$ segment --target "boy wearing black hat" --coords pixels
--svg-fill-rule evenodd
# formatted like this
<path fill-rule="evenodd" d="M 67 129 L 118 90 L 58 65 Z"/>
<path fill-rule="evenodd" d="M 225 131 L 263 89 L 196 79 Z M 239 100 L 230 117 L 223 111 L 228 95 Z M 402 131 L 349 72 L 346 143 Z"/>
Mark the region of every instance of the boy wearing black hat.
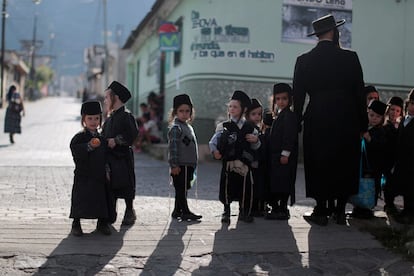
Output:
<path fill-rule="evenodd" d="M 366 96 L 366 100 L 367 108 L 373 100 L 380 100 L 379 93 L 375 86 L 369 85 L 367 86 L 365 86 L 364 91 Z"/>
<path fill-rule="evenodd" d="M 215 159 L 222 159 L 223 163 L 220 180 L 220 191 L 219 198 L 224 206 L 224 211 L 222 215 L 222 223 L 230 223 L 230 205 L 232 201 L 239 201 L 239 220 L 249 223 L 254 220 L 251 214 L 253 195 L 253 185 L 251 168 L 251 164 L 254 160 L 254 153 L 261 145 L 258 135 L 258 131 L 251 122 L 246 121 L 244 116 L 247 109 L 251 104 L 251 101 L 247 94 L 239 90 L 234 92 L 228 105 L 228 110 L 229 120 L 221 123 L 217 125 L 216 132 L 211 139 L 209 143 L 210 151 L 212 152 Z"/>
<path fill-rule="evenodd" d="M 273 108 L 275 116 L 270 133 L 269 146 L 270 195 L 271 199 L 269 202 L 272 208 L 271 212 L 266 215 L 266 219 L 271 219 L 286 220 L 290 218 L 290 214 L 288 208 L 288 201 L 289 197 L 292 206 L 295 201 L 295 186 L 298 157 L 298 125 L 296 115 L 290 109 L 292 102 L 292 89 L 287 83 L 279 83 L 274 85 L 273 90 Z"/>
<path fill-rule="evenodd" d="M 181 94 L 174 97 L 173 102 L 173 108 L 170 116 L 171 120 L 168 135 L 168 159 L 170 167 L 170 173 L 172 177 L 175 190 L 175 206 L 171 216 L 176 219 L 180 218 L 184 221 L 193 221 L 201 219 L 202 215 L 197 215 L 190 211 L 187 200 L 187 193 L 188 189 L 191 189 L 194 178 L 194 174 L 198 161 L 197 140 L 193 129 L 189 122 L 191 122 L 193 118 L 193 105 L 190 97 L 186 94 Z"/>
<path fill-rule="evenodd" d="M 255 152 L 254 156 L 254 160 L 251 165 L 252 169 L 252 173 L 254 182 L 253 189 L 253 198 L 252 209 L 251 213 L 253 217 L 260 217 L 264 215 L 266 209 L 265 202 L 265 191 L 266 175 L 267 171 L 265 169 L 266 153 L 267 153 L 264 134 L 262 131 L 262 127 L 263 108 L 261 103 L 257 98 L 252 98 L 251 103 L 246 112 L 246 120 L 253 123 L 258 133 L 261 144 L 260 148 Z"/>
<path fill-rule="evenodd" d="M 386 121 L 384 125 L 385 134 L 386 134 L 385 161 L 385 167 L 384 172 L 385 180 L 385 184 L 383 188 L 384 194 L 384 203 L 385 201 L 384 211 L 388 214 L 392 215 L 397 213 L 397 209 L 394 203 L 395 196 L 392 187 L 391 181 L 392 169 L 394 165 L 395 161 L 396 149 L 398 134 L 398 127 L 400 122 L 403 115 L 403 108 L 404 102 L 402 98 L 396 96 L 392 96 L 389 100 L 387 104 L 386 117 Z"/>
<path fill-rule="evenodd" d="M 115 199 L 114 209 L 116 209 L 116 198 L 125 198 L 126 208 L 122 224 L 125 225 L 132 225 L 136 219 L 136 215 L 133 206 L 133 201 L 135 197 L 135 182 L 134 161 L 133 152 L 131 147 L 138 135 L 138 130 L 135 118 L 125 107 L 125 103 L 131 98 L 131 94 L 127 88 L 117 81 L 113 81 L 105 91 L 105 104 L 107 108 L 109 116 L 105 122 L 103 129 L 103 134 L 108 143 L 107 154 L 107 158 L 109 166 L 111 182 L 111 186 Z M 111 223 L 115 222 L 116 218 L 116 212 L 115 216 L 111 219 Z"/>
<path fill-rule="evenodd" d="M 375 179 L 375 196 L 376 194 L 375 203 L 376 203 L 381 190 L 381 177 L 384 171 L 386 155 L 385 156 L 386 136 L 383 126 L 385 113 L 387 106 L 386 104 L 378 100 L 373 100 L 368 107 L 368 131 L 363 134 L 363 139 L 365 139 L 366 145 L 366 158 L 362 157 L 362 171 L 365 176 L 369 175 L 370 177 Z M 352 213 L 353 217 L 365 219 L 373 217 L 373 210 L 355 206 Z"/>
<path fill-rule="evenodd" d="M 413 171 L 414 165 L 414 89 L 412 89 L 409 94 L 405 102 L 405 110 L 406 114 L 403 118 L 399 126 L 398 132 L 397 149 L 396 161 L 392 178 L 392 185 L 395 190 L 395 194 L 403 194 L 404 208 L 400 215 L 395 217 L 396 221 L 406 224 L 414 223 L 414 169 Z"/>
<path fill-rule="evenodd" d="M 73 218 L 71 234 L 75 236 L 79 236 L 83 235 L 80 219 L 98 219 L 97 226 L 97 230 L 106 235 L 110 235 L 111 233 L 108 223 L 109 212 L 111 207 L 109 202 L 110 198 L 105 171 L 105 142 L 99 131 L 102 120 L 102 111 L 100 102 L 96 101 L 91 101 L 82 103 L 81 112 L 83 130 L 76 134 L 72 139 L 70 143 L 71 152 L 75 163 L 74 178 L 74 182 L 72 190 L 70 218 Z"/>

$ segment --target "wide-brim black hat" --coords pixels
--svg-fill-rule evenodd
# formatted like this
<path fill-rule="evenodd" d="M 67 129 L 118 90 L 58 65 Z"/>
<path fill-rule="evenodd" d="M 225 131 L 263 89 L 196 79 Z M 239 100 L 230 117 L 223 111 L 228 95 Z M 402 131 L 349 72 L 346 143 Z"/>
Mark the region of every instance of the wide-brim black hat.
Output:
<path fill-rule="evenodd" d="M 173 100 L 173 108 L 177 109 L 180 105 L 185 104 L 189 105 L 192 109 L 193 105 L 190 96 L 186 94 L 182 94 L 175 96 Z"/>
<path fill-rule="evenodd" d="M 345 23 L 345 19 L 344 19 L 337 21 L 335 19 L 332 14 L 329 14 L 319 18 L 312 22 L 312 27 L 313 25 L 314 32 L 307 35 L 308 37 L 310 36 L 322 34 L 329 31 L 342 25 Z"/>
<path fill-rule="evenodd" d="M 84 102 L 81 107 L 81 115 L 95 115 L 100 114 L 102 113 L 102 109 L 101 104 L 99 101 L 86 101 L 88 102 Z"/>
<path fill-rule="evenodd" d="M 372 92 L 377 92 L 378 94 L 378 91 L 375 86 L 371 85 L 367 85 L 369 86 L 365 86 L 364 89 L 365 95 L 367 95 Z"/>
<path fill-rule="evenodd" d="M 368 109 L 369 109 L 380 115 L 384 116 L 387 106 L 386 104 L 378 100 L 373 100 L 368 107 Z"/>
<path fill-rule="evenodd" d="M 120 83 L 116 81 L 114 81 L 109 85 L 108 89 L 111 89 L 119 98 L 123 103 L 125 103 L 131 98 L 131 94 L 129 90 L 123 85 Z"/>
<path fill-rule="evenodd" d="M 410 101 L 414 101 L 414 89 L 411 89 L 408 95 L 407 100 Z"/>
<path fill-rule="evenodd" d="M 403 99 L 397 96 L 392 96 L 394 97 L 391 97 L 387 104 L 390 106 L 391 105 L 395 105 L 401 107 L 402 110 L 403 108 L 404 103 Z"/>
<path fill-rule="evenodd" d="M 247 112 L 249 112 L 257 108 L 262 107 L 262 106 L 261 102 L 257 99 L 256 98 L 252 98 L 251 100 L 251 104 L 248 108 Z"/>
<path fill-rule="evenodd" d="M 244 92 L 239 90 L 235 90 L 231 98 L 231 100 L 236 100 L 240 101 L 242 108 L 248 108 L 251 104 L 251 100 L 249 96 Z"/>
<path fill-rule="evenodd" d="M 286 83 L 278 83 L 273 86 L 273 95 L 275 95 L 281 93 L 285 93 L 287 92 L 290 96 L 292 93 L 292 89 L 290 85 Z"/>

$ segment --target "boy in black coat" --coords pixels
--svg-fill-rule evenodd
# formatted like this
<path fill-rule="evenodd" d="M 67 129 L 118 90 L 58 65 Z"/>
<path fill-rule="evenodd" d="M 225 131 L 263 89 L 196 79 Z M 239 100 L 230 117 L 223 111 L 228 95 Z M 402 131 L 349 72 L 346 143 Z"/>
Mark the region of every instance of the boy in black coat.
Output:
<path fill-rule="evenodd" d="M 295 186 L 298 155 L 298 137 L 297 120 L 296 116 L 290 109 L 292 101 L 292 89 L 288 84 L 282 83 L 274 84 L 273 93 L 273 109 L 275 114 L 275 118 L 271 128 L 268 147 L 270 155 L 269 158 L 270 184 L 270 194 L 271 198 L 269 202 L 272 208 L 271 212 L 266 215 L 266 219 L 273 219 L 286 220 L 290 218 L 290 214 L 287 205 L 290 196 L 292 205 L 295 201 Z"/>
<path fill-rule="evenodd" d="M 134 161 L 133 152 L 131 147 L 136 139 L 138 134 L 138 128 L 134 116 L 126 109 L 124 104 L 131 98 L 131 94 L 127 88 L 118 82 L 113 81 L 105 92 L 105 103 L 110 114 L 103 127 L 103 135 L 107 141 L 108 145 L 107 150 L 107 156 L 111 178 L 111 186 L 115 199 L 114 209 L 116 209 L 116 198 L 125 198 L 126 208 L 122 224 L 125 225 L 132 225 L 136 219 L 136 215 L 133 206 L 133 200 L 135 197 L 135 182 Z M 112 224 L 116 219 L 116 212 L 114 211 L 115 215 L 109 220 Z"/>
<path fill-rule="evenodd" d="M 370 177 L 375 179 L 375 193 L 376 195 L 375 204 L 376 202 L 381 190 L 381 176 L 385 169 L 385 160 L 386 134 L 383 127 L 385 111 L 386 111 L 386 104 L 378 100 L 373 100 L 368 107 L 368 131 L 363 134 L 363 139 L 365 139 L 366 149 L 366 156 L 363 156 L 362 161 L 362 168 L 364 175 L 369 174 Z M 370 209 L 354 207 L 352 214 L 353 217 L 360 218 L 369 218 L 373 216 L 373 211 Z"/>
<path fill-rule="evenodd" d="M 398 194 L 403 195 L 404 203 L 404 208 L 400 215 L 396 217 L 397 221 L 405 224 L 414 223 L 414 142 L 414 89 L 412 89 L 409 94 L 405 104 L 406 106 L 406 114 L 400 123 L 398 131 L 396 164 L 395 165 L 392 179 L 392 184 Z"/>
<path fill-rule="evenodd" d="M 105 142 L 98 130 L 100 127 L 102 119 L 102 112 L 100 103 L 96 101 L 82 103 L 81 111 L 83 130 L 77 133 L 72 139 L 70 143 L 70 147 L 75 165 L 74 176 L 74 182 L 72 190 L 70 218 L 73 218 L 71 234 L 75 236 L 79 236 L 83 235 L 80 219 L 98 219 L 97 230 L 106 235 L 110 235 L 111 233 L 108 223 L 109 212 L 111 203 L 110 202 L 109 189 L 105 173 Z"/>

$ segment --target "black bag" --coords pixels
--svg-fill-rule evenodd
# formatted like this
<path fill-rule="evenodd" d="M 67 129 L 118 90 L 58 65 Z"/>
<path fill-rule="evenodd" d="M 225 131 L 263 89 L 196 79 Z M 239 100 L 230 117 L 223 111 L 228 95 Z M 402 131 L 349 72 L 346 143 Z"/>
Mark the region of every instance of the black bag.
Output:
<path fill-rule="evenodd" d="M 13 102 L 11 102 L 10 105 L 10 109 L 15 112 L 18 113 L 20 113 L 23 109 L 22 104 Z"/>

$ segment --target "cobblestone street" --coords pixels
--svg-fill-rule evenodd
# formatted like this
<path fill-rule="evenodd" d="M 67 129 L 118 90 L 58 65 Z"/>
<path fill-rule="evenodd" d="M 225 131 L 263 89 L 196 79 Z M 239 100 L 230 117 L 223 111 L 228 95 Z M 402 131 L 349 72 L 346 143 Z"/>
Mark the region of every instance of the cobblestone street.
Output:
<path fill-rule="evenodd" d="M 72 220 L 68 219 L 74 166 L 69 147 L 70 138 L 80 129 L 80 101 L 72 98 L 47 98 L 26 104 L 26 117 L 22 117 L 22 135 L 15 135 L 15 144 L 11 145 L 6 134 L 0 135 L 0 275 L 214 275 L 414 275 L 413 263 L 409 262 L 385 249 L 368 233 L 359 231 L 351 220 L 347 226 L 337 225 L 331 221 L 327 227 L 311 225 L 301 218 L 304 212 L 312 210 L 314 202 L 304 196 L 303 168 L 299 165 L 297 185 L 297 204 L 290 208 L 291 217 L 289 221 L 268 221 L 257 217 L 252 225 L 237 221 L 237 205 L 233 204 L 231 224 L 227 227 L 220 223 L 222 206 L 218 200 L 218 183 L 220 163 L 213 161 L 201 162 L 198 169 L 198 185 L 190 191 L 189 207 L 204 216 L 202 221 L 197 223 L 171 221 L 170 215 L 174 201 L 174 190 L 169 183 L 167 162 L 155 159 L 144 153 L 135 154 L 135 165 L 137 180 L 137 195 L 134 203 L 138 218 L 136 224 L 128 228 L 120 226 L 124 208 L 124 202 L 118 201 L 118 220 L 114 223 L 112 236 L 104 236 L 94 232 L 97 220 L 82 220 L 82 226 L 87 234 L 80 238 L 69 235 Z M 0 112 L 0 121 L 4 122 L 4 107 Z"/>

